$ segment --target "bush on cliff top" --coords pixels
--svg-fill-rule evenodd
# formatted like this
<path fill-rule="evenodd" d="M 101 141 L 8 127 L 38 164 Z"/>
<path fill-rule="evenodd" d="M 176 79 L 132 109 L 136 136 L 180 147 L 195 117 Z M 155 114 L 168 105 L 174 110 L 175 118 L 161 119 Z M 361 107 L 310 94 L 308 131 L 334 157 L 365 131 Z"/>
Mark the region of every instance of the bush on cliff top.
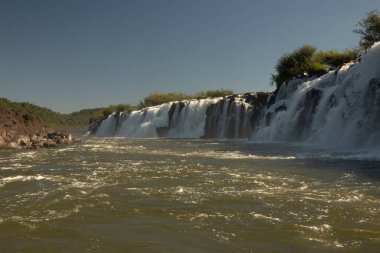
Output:
<path fill-rule="evenodd" d="M 357 59 L 359 53 L 355 50 L 347 50 L 340 52 L 335 50 L 327 51 L 317 51 L 316 47 L 308 45 L 304 45 L 290 53 L 284 54 L 278 61 L 275 67 L 277 73 L 272 75 L 272 83 L 275 83 L 279 87 L 283 83 L 292 79 L 310 76 L 319 76 L 325 73 L 329 70 L 334 69 L 350 61 Z"/>
<path fill-rule="evenodd" d="M 317 61 L 323 63 L 321 64 L 327 65 L 330 69 L 339 67 L 344 64 L 357 59 L 360 53 L 356 50 L 346 50 L 341 52 L 336 50 L 332 50 L 330 51 L 319 51 L 316 56 Z"/>
<path fill-rule="evenodd" d="M 192 97 L 196 99 L 213 98 L 218 97 L 222 97 L 230 95 L 234 94 L 233 93 L 233 91 L 228 89 L 220 89 L 218 90 L 209 90 L 205 92 L 199 92 L 195 93 Z"/>
<path fill-rule="evenodd" d="M 160 93 L 156 92 L 158 93 L 153 93 L 147 96 L 139 103 L 138 108 L 141 109 L 141 108 L 153 106 L 166 103 L 168 102 L 182 100 L 190 99 L 192 97 L 186 94 L 177 92 L 178 93 Z"/>
<path fill-rule="evenodd" d="M 278 87 L 284 82 L 292 79 L 301 77 L 309 75 L 313 75 L 327 70 L 327 67 L 321 63 L 317 61 L 316 56 L 317 49 L 313 46 L 309 45 L 304 45 L 290 53 L 284 54 L 278 61 L 275 67 L 277 74 L 272 75 L 272 82 L 276 83 Z"/>
<path fill-rule="evenodd" d="M 233 91 L 228 89 L 220 89 L 216 90 L 210 90 L 206 91 L 198 92 L 192 95 L 184 94 L 186 93 L 155 93 L 151 94 L 143 99 L 136 108 L 140 109 L 146 107 L 158 105 L 169 102 L 176 101 L 192 99 L 200 99 L 218 97 L 222 97 L 233 94 Z"/>
<path fill-rule="evenodd" d="M 114 112 L 118 112 L 131 111 L 136 109 L 138 107 L 128 104 L 119 104 L 115 105 L 111 105 L 105 108 L 100 109 L 94 113 L 90 118 L 89 116 L 89 122 L 92 122 L 101 119 L 105 119 L 111 114 Z"/>

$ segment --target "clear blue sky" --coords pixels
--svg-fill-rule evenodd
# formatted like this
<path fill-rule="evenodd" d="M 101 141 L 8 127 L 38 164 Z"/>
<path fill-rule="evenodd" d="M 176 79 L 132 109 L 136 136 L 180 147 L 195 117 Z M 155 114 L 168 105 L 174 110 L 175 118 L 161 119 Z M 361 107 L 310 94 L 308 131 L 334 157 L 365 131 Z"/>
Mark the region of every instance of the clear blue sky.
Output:
<path fill-rule="evenodd" d="M 120 103 L 136 103 L 151 92 L 179 92 L 192 93 L 203 90 L 225 88 L 239 92 L 271 90 L 270 77 L 278 57 L 304 44 L 311 44 L 323 50 L 352 48 L 358 44 L 358 38 L 352 31 L 359 20 L 365 17 L 367 12 L 380 7 L 380 0 L 190 0 L 28 0 L 0 0 L 0 97 L 6 97 L 14 101 L 27 101 L 65 113 L 81 109 Z"/>

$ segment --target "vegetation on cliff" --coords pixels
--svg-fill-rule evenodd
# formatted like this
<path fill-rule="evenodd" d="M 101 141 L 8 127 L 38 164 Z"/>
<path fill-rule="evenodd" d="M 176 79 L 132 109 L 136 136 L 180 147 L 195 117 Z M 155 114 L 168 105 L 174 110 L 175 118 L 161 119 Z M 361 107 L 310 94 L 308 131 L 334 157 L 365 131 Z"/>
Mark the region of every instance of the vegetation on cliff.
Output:
<path fill-rule="evenodd" d="M 297 78 L 322 75 L 328 71 L 335 69 L 346 63 L 356 60 L 359 56 L 360 51 L 366 50 L 376 42 L 380 40 L 380 15 L 377 10 L 373 10 L 366 15 L 368 16 L 357 23 L 358 29 L 353 30 L 360 36 L 359 48 L 351 50 L 346 50 L 341 52 L 336 50 L 326 51 L 318 51 L 316 47 L 309 45 L 304 45 L 294 50 L 293 52 L 282 55 L 277 62 L 275 67 L 276 73 L 272 75 L 272 83 L 276 84 L 278 88 L 280 86 L 285 82 Z"/>
<path fill-rule="evenodd" d="M 372 46 L 375 42 L 380 41 L 380 14 L 378 10 L 374 10 L 368 13 L 367 12 L 367 17 L 358 22 L 357 26 L 360 28 L 354 30 L 354 32 L 358 34 L 360 38 L 360 40 L 359 44 L 362 50 L 366 50 Z"/>
<path fill-rule="evenodd" d="M 277 73 L 272 75 L 272 82 L 279 86 L 283 83 L 291 79 L 312 76 L 319 76 L 330 70 L 337 68 L 345 63 L 352 61 L 358 58 L 358 50 L 347 50 L 340 52 L 336 50 L 326 51 L 318 51 L 316 47 L 309 45 L 303 45 L 303 46 L 295 50 L 291 53 L 284 54 L 278 61 L 275 67 Z"/>
<path fill-rule="evenodd" d="M 141 101 L 137 107 L 139 109 L 146 107 L 153 106 L 169 102 L 176 101 L 194 99 L 202 99 L 207 98 L 222 97 L 230 95 L 234 94 L 233 93 L 233 91 L 228 89 L 220 89 L 216 90 L 211 90 L 198 92 L 194 94 L 190 95 L 183 93 L 175 92 L 177 93 L 153 93 L 147 96 Z"/>
<path fill-rule="evenodd" d="M 30 103 L 24 102 L 13 102 L 5 98 L 0 98 L 0 108 L 11 110 L 16 110 L 22 112 L 26 112 L 34 116 L 39 118 L 49 127 L 72 130 L 73 131 L 82 131 L 87 128 L 89 118 L 94 116 L 94 115 L 103 108 L 87 109 L 83 110 L 69 114 L 61 114 L 53 111 L 47 108 L 41 107 Z"/>

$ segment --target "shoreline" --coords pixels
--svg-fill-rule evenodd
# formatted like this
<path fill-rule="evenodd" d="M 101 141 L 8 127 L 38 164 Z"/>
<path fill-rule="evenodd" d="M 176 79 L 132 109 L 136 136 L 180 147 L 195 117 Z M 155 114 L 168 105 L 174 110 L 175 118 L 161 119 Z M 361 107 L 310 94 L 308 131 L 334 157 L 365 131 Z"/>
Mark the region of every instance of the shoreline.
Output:
<path fill-rule="evenodd" d="M 70 144 L 74 143 L 81 142 L 81 138 L 72 137 L 71 133 L 59 132 L 48 132 L 50 133 L 42 134 L 37 133 L 26 135 L 18 134 L 17 137 L 9 138 L 11 137 L 4 138 L 0 137 L 0 149 L 34 149 L 54 147 L 66 144 Z"/>

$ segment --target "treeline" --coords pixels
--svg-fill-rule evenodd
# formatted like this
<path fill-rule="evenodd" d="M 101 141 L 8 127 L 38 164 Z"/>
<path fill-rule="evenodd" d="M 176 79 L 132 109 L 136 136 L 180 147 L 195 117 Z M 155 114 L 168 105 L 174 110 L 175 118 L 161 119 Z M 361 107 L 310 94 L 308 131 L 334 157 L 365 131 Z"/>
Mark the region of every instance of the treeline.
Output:
<path fill-rule="evenodd" d="M 360 39 L 358 47 L 350 50 L 348 49 L 341 52 L 336 50 L 326 51 L 317 50 L 317 48 L 311 45 L 304 45 L 298 48 L 291 53 L 287 53 L 280 57 L 275 67 L 276 73 L 272 75 L 272 83 L 276 84 L 277 88 L 287 81 L 297 78 L 316 76 L 319 76 L 329 71 L 337 68 L 348 62 L 356 60 L 359 56 L 361 52 L 365 51 L 369 48 L 376 42 L 380 40 L 380 15 L 377 10 L 373 10 L 366 15 L 368 16 L 357 23 L 358 28 L 354 30 L 354 33 L 358 34 Z"/>
<path fill-rule="evenodd" d="M 217 90 L 211 90 L 198 92 L 194 94 L 191 95 L 183 93 L 175 92 L 177 93 L 153 93 L 146 97 L 141 101 L 137 107 L 137 109 L 140 109 L 146 107 L 153 106 L 173 101 L 187 100 L 192 99 L 201 99 L 218 97 L 222 97 L 233 94 L 233 91 L 228 89 L 219 89 Z"/>
<path fill-rule="evenodd" d="M 139 105 L 123 104 L 111 105 L 96 112 L 90 119 L 91 122 L 104 119 L 108 117 L 111 113 L 116 112 L 128 111 L 139 110 L 146 107 L 154 106 L 174 101 L 188 100 L 193 99 L 200 99 L 229 96 L 228 95 L 233 95 L 233 91 L 228 89 L 219 89 L 215 90 L 211 90 L 198 92 L 193 94 L 189 94 L 178 92 L 161 93 L 159 92 L 153 93 L 143 98 L 138 104 Z"/>

